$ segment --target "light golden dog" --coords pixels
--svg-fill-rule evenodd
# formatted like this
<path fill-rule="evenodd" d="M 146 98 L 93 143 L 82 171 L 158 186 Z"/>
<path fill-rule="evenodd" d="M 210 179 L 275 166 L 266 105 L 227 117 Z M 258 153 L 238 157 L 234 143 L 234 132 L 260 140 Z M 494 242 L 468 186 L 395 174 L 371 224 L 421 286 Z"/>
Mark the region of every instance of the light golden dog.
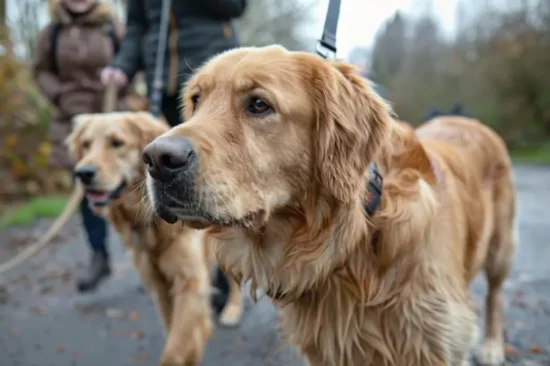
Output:
<path fill-rule="evenodd" d="M 144 180 L 145 166 L 142 161 L 141 152 L 145 145 L 167 130 L 168 126 L 144 112 L 129 113 L 91 114 L 80 115 L 76 118 L 74 131 L 68 138 L 69 147 L 78 162 L 75 168 L 75 175 L 83 182 L 87 197 L 96 212 L 106 217 L 122 236 L 123 242 L 131 254 L 133 264 L 144 283 L 155 299 L 161 317 L 168 334 L 161 362 L 163 366 L 195 365 L 199 363 L 206 343 L 212 332 L 210 301 L 210 270 L 214 264 L 213 252 L 206 247 L 204 240 L 205 232 L 182 226 L 170 226 L 139 207 L 142 200 L 141 184 Z M 232 281 L 229 300 L 220 317 L 220 322 L 225 325 L 237 325 L 241 316 L 241 294 L 238 284 Z"/>
<path fill-rule="evenodd" d="M 502 318 L 502 284 L 510 268 L 514 251 L 515 192 L 510 161 L 503 141 L 478 121 L 461 118 L 439 118 L 414 131 L 406 125 L 393 120 L 385 102 L 372 91 L 368 81 L 357 75 L 353 67 L 342 63 L 329 63 L 314 55 L 290 52 L 278 46 L 236 49 L 219 55 L 203 66 L 190 80 L 183 95 L 187 123 L 172 129 L 146 147 L 143 154 L 149 170 L 147 184 L 155 211 L 168 222 L 185 221 L 196 227 L 208 227 L 220 265 L 240 281 L 251 280 L 254 288 L 261 288 L 280 309 L 283 331 L 314 366 L 396 366 L 467 365 L 476 332 L 476 318 L 468 293 L 468 283 L 484 267 L 489 283 L 486 332 L 479 357 L 484 364 L 495 365 L 504 361 Z M 384 179 L 380 205 L 369 216 L 364 205 L 375 202 L 366 187 L 371 164 L 375 162 Z"/>

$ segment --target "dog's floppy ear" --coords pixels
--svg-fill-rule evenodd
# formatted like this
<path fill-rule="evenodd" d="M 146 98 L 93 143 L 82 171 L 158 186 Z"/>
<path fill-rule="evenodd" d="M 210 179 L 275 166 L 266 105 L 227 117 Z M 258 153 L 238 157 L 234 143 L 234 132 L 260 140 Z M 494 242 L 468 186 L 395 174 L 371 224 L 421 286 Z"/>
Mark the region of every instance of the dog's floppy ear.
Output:
<path fill-rule="evenodd" d="M 73 160 L 77 161 L 81 159 L 82 155 L 80 146 L 79 141 L 82 134 L 85 129 L 87 123 L 90 119 L 90 114 L 80 114 L 72 117 L 72 131 L 70 135 L 64 141 L 70 153 Z"/>
<path fill-rule="evenodd" d="M 324 63 L 314 75 L 314 84 L 312 88 L 316 100 L 317 118 L 313 143 L 315 156 L 316 174 L 321 186 L 329 190 L 334 197 L 343 202 L 349 203 L 364 185 L 363 177 L 366 170 L 378 151 L 383 141 L 389 137 L 391 125 L 391 111 L 387 103 L 373 91 L 369 81 L 358 75 L 355 67 L 348 64 L 335 62 L 330 64 Z"/>
<path fill-rule="evenodd" d="M 128 118 L 128 121 L 133 130 L 139 138 L 139 145 L 141 149 L 144 149 L 146 145 L 165 132 L 169 129 L 169 126 L 161 120 L 153 117 L 150 113 L 146 112 L 138 112 L 134 113 L 129 113 L 130 118 Z"/>

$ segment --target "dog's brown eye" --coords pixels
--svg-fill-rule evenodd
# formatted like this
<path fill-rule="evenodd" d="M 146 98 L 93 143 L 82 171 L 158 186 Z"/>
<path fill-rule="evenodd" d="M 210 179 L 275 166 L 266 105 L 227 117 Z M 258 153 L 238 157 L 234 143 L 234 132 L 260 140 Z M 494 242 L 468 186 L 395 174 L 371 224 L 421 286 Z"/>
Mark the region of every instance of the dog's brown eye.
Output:
<path fill-rule="evenodd" d="M 263 114 L 270 113 L 272 110 L 271 106 L 265 102 L 265 101 L 258 97 L 252 97 L 248 102 L 246 109 L 248 113 L 255 114 Z"/>
<path fill-rule="evenodd" d="M 90 141 L 83 141 L 81 146 L 82 146 L 83 149 L 87 149 L 89 148 L 91 144 Z"/>
<path fill-rule="evenodd" d="M 111 146 L 114 148 L 119 148 L 124 145 L 124 142 L 120 140 L 116 139 L 112 139 L 114 140 L 111 140 Z"/>
<path fill-rule="evenodd" d="M 193 105 L 193 109 L 194 111 L 197 107 L 200 101 L 200 95 L 196 94 L 192 96 L 191 99 Z"/>

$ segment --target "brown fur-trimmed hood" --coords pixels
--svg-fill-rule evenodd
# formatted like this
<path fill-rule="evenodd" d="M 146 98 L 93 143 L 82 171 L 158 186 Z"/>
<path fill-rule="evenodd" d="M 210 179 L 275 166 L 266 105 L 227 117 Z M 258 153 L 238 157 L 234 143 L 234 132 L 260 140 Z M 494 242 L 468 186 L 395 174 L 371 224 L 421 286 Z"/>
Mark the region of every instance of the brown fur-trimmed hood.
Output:
<path fill-rule="evenodd" d="M 116 13 L 114 7 L 110 4 L 100 1 L 99 0 L 92 10 L 86 15 L 79 18 L 79 22 L 90 24 L 102 23 L 111 19 L 116 18 Z M 64 6 L 62 0 L 49 0 L 49 11 L 50 17 L 53 22 L 58 22 L 64 24 L 69 24 L 74 21 L 72 17 Z"/>

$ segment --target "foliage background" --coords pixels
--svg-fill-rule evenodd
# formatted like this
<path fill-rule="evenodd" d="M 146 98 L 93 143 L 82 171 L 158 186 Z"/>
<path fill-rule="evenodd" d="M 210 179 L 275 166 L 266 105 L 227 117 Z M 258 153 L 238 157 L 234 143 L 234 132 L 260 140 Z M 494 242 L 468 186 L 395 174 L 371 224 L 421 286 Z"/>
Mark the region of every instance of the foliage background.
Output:
<path fill-rule="evenodd" d="M 450 39 L 444 37 L 437 19 L 430 9 L 430 2 L 425 2 L 425 11 L 415 18 L 398 12 L 381 27 L 372 51 L 372 76 L 387 89 L 391 101 L 400 117 L 414 124 L 421 122 L 425 113 L 433 107 L 447 108 L 456 102 L 461 102 L 471 114 L 497 130 L 505 139 L 511 148 L 527 147 L 548 142 L 550 135 L 550 0 L 494 1 L 479 2 L 472 0 L 462 0 L 456 10 L 458 28 L 455 35 Z"/>

